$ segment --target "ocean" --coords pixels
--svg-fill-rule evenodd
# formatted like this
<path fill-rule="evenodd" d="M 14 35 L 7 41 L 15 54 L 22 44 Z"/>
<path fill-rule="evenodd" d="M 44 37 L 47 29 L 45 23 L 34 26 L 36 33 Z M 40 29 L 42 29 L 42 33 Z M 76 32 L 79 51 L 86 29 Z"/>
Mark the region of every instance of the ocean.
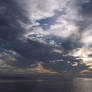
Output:
<path fill-rule="evenodd" d="M 58 78 L 54 77 L 56 78 L 49 78 L 51 79 L 47 78 L 31 79 L 24 79 L 20 80 L 14 79 L 0 79 L 0 92 L 92 92 L 92 78 L 75 78 L 68 80 L 70 79 L 63 79 L 65 80 Z"/>

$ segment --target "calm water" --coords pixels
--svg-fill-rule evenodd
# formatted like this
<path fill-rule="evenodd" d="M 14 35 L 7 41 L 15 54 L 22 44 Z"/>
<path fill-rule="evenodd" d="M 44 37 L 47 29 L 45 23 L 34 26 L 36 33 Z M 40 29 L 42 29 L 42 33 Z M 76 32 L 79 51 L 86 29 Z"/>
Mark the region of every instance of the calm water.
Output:
<path fill-rule="evenodd" d="M 76 78 L 72 80 L 63 80 L 57 79 L 59 80 L 52 79 L 54 80 L 49 80 L 47 79 L 48 80 L 41 79 L 37 80 L 39 79 L 35 80 L 0 80 L 0 92 L 92 92 L 92 79 L 90 78 Z"/>

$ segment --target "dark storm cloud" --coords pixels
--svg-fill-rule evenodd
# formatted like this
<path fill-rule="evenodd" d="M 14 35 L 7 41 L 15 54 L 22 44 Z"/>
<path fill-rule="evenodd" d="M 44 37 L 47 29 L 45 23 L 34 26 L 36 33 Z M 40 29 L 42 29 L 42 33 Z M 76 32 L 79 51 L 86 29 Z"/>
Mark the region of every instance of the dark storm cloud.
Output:
<path fill-rule="evenodd" d="M 81 4 L 82 12 L 84 15 L 84 16 L 88 16 L 92 15 L 92 0 L 88 1 L 90 2 L 85 2 Z"/>
<path fill-rule="evenodd" d="M 16 68 L 24 68 L 24 69 L 28 67 L 30 66 L 28 65 L 35 64 L 35 63 L 40 61 L 43 62 L 43 66 L 48 69 L 51 69 L 58 72 L 65 71 L 65 70 L 70 71 L 81 71 L 82 69 L 86 69 L 87 67 L 86 68 L 85 64 L 80 63 L 83 61 L 81 60 L 80 60 L 72 56 L 67 55 L 67 53 L 65 52 L 61 54 L 55 52 L 51 53 L 51 52 L 53 49 L 53 47 L 49 47 L 44 45 L 40 43 L 34 42 L 29 40 L 25 43 L 20 42 L 15 44 L 16 43 L 12 43 L 15 45 L 7 47 L 10 49 L 12 49 L 20 54 L 22 57 L 16 58 L 16 62 L 13 62 L 13 64 L 11 63 L 13 66 L 16 66 Z M 77 62 L 79 64 L 75 67 L 76 66 L 71 66 L 75 63 Z M 56 61 L 56 63 L 52 64 L 54 63 L 49 63 L 49 61 L 54 61 L 52 60 Z M 60 62 L 57 62 L 58 61 L 56 60 L 60 60 Z M 67 62 L 69 61 L 70 63 Z"/>
<path fill-rule="evenodd" d="M 23 10 L 21 9 L 20 8 L 15 2 L 11 1 L 4 0 L 0 0 L 0 11 L 1 9 L 0 14 L 0 39 L 11 41 L 15 40 L 20 34 L 21 33 L 23 32 L 23 29 L 21 28 L 19 22 L 18 24 L 18 20 L 25 21 L 26 22 L 27 21 L 25 17 L 23 15 L 21 11 Z"/>

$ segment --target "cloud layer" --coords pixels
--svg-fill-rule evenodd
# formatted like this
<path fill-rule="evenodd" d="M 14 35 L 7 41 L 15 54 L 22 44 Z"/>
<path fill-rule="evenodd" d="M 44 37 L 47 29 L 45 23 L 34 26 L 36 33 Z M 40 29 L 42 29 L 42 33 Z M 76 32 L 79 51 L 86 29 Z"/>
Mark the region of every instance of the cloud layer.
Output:
<path fill-rule="evenodd" d="M 1 0 L 0 3 L 0 55 L 0 66 L 1 71 L 3 71 L 1 68 L 3 67 L 8 70 L 12 67 L 13 72 L 16 71 L 16 72 L 20 71 L 25 72 L 24 70 L 32 72 L 32 69 L 34 73 L 35 72 L 39 70 L 37 65 L 33 68 L 29 66 L 38 64 L 40 62 L 42 62 L 42 66 L 41 71 L 45 72 L 45 73 L 49 72 L 50 73 L 55 73 L 54 71 L 58 72 L 62 72 L 66 71 L 67 72 L 72 71 L 79 72 L 86 69 L 90 70 L 92 66 L 91 60 L 92 60 L 91 56 L 92 52 L 92 44 L 91 40 L 92 36 L 91 37 L 92 32 L 91 31 L 92 27 L 91 22 L 92 24 L 91 15 L 92 17 L 91 10 L 91 5 L 92 1 L 90 0 L 80 0 L 80 3 L 76 0 L 39 0 L 41 1 L 35 0 L 16 0 L 9 1 L 11 3 L 7 3 L 8 1 L 6 0 Z M 90 12 L 87 11 L 87 9 L 90 9 Z"/>

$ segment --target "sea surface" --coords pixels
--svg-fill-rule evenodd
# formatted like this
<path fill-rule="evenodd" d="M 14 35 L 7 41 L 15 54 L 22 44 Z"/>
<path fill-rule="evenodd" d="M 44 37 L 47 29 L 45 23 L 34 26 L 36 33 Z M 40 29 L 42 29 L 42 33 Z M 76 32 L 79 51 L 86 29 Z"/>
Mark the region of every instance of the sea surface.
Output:
<path fill-rule="evenodd" d="M 74 78 L 71 80 L 67 79 L 69 80 L 66 79 L 62 80 L 64 79 L 54 78 L 48 79 L 50 78 L 44 79 L 45 78 L 41 79 L 41 78 L 39 79 L 33 79 L 35 80 L 31 79 L 18 80 L 14 79 L 0 79 L 0 92 L 92 92 L 92 78 Z"/>

